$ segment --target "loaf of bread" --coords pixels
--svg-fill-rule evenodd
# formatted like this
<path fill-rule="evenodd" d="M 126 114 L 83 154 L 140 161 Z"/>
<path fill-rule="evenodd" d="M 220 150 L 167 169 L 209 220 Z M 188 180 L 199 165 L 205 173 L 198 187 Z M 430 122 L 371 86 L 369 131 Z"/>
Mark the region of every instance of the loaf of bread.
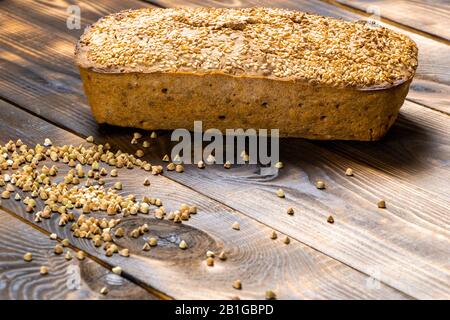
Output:
<path fill-rule="evenodd" d="M 193 128 L 194 121 L 203 121 L 203 128 L 232 129 L 279 129 L 280 135 L 316 139 L 376 140 L 382 137 L 394 122 L 406 96 L 417 66 L 417 45 L 406 36 L 385 28 L 362 22 L 351 22 L 284 9 L 255 8 L 233 9 L 203 8 L 183 9 L 151 9 L 129 10 L 106 16 L 87 29 L 78 42 L 75 53 L 85 91 L 95 119 L 100 123 L 149 129 Z"/>

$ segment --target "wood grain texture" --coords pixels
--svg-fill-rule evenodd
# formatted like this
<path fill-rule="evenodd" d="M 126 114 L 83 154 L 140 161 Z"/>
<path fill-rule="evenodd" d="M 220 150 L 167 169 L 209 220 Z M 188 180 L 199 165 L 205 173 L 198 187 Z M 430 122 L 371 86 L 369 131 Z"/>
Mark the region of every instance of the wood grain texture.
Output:
<path fill-rule="evenodd" d="M 411 85 L 407 99 L 433 108 L 450 114 L 450 46 L 413 32 L 382 22 L 379 24 L 407 35 L 415 41 L 419 48 L 419 64 L 416 76 Z M 147 2 L 166 7 L 201 6 L 226 7 L 241 7 L 262 6 L 288 8 L 352 21 L 368 19 L 367 17 L 359 14 L 320 0 L 301 0 L 289 1 L 279 0 L 275 1 L 263 0 L 226 0 L 222 1 L 214 0 L 191 0 L 187 1 L 183 0 L 151 0 Z"/>
<path fill-rule="evenodd" d="M 379 10 L 381 16 L 388 19 L 402 24 L 418 30 L 424 31 L 434 36 L 448 40 L 450 40 L 450 2 L 443 0 L 381 0 L 338 0 L 336 1 L 350 7 L 365 11 Z"/>
<path fill-rule="evenodd" d="M 128 278 L 150 286 L 172 297 L 188 299 L 228 299 L 238 294 L 242 298 L 263 299 L 265 290 L 274 289 L 280 299 L 404 299 L 410 297 L 379 282 L 377 278 L 365 275 L 295 240 L 288 245 L 283 244 L 281 233 L 276 241 L 269 239 L 272 228 L 263 224 L 162 176 L 152 176 L 147 173 L 151 181 L 151 187 L 145 187 L 141 184 L 145 176 L 142 170 L 121 169 L 118 177 L 124 184 L 123 192 L 135 194 L 139 200 L 145 195 L 161 198 L 167 210 L 176 210 L 182 202 L 198 206 L 200 212 L 182 225 L 165 220 L 161 221 L 146 214 L 124 219 L 122 226 L 129 232 L 138 225 L 149 223 L 150 233 L 143 237 L 131 240 L 128 236 L 114 240 L 119 246 L 128 247 L 132 253 L 130 259 L 118 256 L 106 258 L 102 249 L 95 248 L 90 241 L 73 237 L 68 227 L 64 228 L 58 226 L 56 216 L 37 225 L 49 232 L 57 233 L 61 238 L 67 238 L 76 246 L 110 266 L 120 265 Z M 50 137 L 54 143 L 79 145 L 83 140 L 73 135 L 8 104 L 0 101 L 0 137 L 10 139 L 21 139 L 28 144 L 42 142 L 45 137 Z M 33 216 L 25 212 L 23 204 L 10 199 L 2 201 L 2 205 L 34 224 Z M 225 250 L 229 258 L 224 262 L 217 260 L 213 268 L 206 266 L 205 260 L 208 249 L 217 252 Z M 141 250 L 143 244 L 151 236 L 159 237 L 159 245 L 147 252 Z M 240 292 L 232 288 L 231 283 L 236 279 L 241 279 L 244 288 Z M 182 251 L 178 247 L 181 238 L 188 243 L 189 249 Z M 233 230 L 230 225 L 237 220 L 241 226 L 241 231 Z M 110 188 L 117 179 L 109 178 L 105 185 Z M 63 166 L 59 172 L 64 173 L 69 169 Z M 104 217 L 103 213 L 91 213 L 95 216 Z"/>
<path fill-rule="evenodd" d="M 89 258 L 82 261 L 75 259 L 68 261 L 61 255 L 56 255 L 52 252 L 57 241 L 50 239 L 48 235 L 40 232 L 24 222 L 0 209 L 0 299 L 5 300 L 63 300 L 72 299 L 79 300 L 116 299 L 155 299 L 147 291 L 110 271 Z M 24 262 L 23 255 L 27 252 L 31 252 L 34 259 L 30 262 Z M 50 272 L 46 275 L 40 275 L 39 271 L 41 266 L 47 266 Z M 104 295 L 99 292 L 103 287 L 108 287 L 108 295 Z M 75 251 L 69 248 L 64 251 L 70 251 L 75 257 Z"/>
<path fill-rule="evenodd" d="M 273 175 L 258 167 L 237 168 L 227 171 L 218 167 L 211 167 L 199 173 L 195 168 L 188 168 L 185 174 L 167 176 L 209 196 L 227 203 L 231 208 L 241 209 L 243 213 L 287 233 L 300 240 L 367 273 L 373 274 L 414 297 L 427 298 L 431 297 L 444 298 L 449 296 L 448 279 L 449 266 L 445 259 L 448 255 L 448 202 L 445 196 L 448 191 L 448 117 L 422 108 L 409 102 L 402 111 L 402 117 L 385 140 L 375 144 L 306 142 L 302 140 L 283 141 L 282 157 L 288 164 L 285 170 Z M 75 71 L 64 64 L 72 49 L 70 40 L 53 28 L 52 38 L 61 44 L 56 52 L 47 51 L 47 55 L 40 54 L 52 40 L 42 35 L 47 27 L 42 23 L 35 25 L 37 41 L 25 48 L 33 53 L 23 55 L 23 50 L 18 51 L 4 64 L 8 79 L 3 76 L 2 88 L 9 99 L 38 114 L 83 135 L 94 135 L 103 141 L 109 140 L 122 149 L 132 151 L 133 147 L 129 145 L 131 130 L 96 126 L 86 106 Z M 147 158 L 156 161 L 171 149 L 167 137 L 161 137 L 151 148 Z M 362 180 L 342 180 L 341 174 L 346 167 L 357 168 Z M 327 180 L 331 187 L 324 193 L 318 193 L 310 184 L 318 177 Z M 289 203 L 300 207 L 302 213 L 290 220 L 282 214 Z M 374 206 L 377 199 L 389 195 L 398 197 L 388 198 L 388 210 L 380 211 Z M 287 201 L 283 202 L 272 195 L 278 185 L 289 191 Z M 331 229 L 324 221 L 329 211 L 339 213 L 337 223 Z M 25 74 L 22 64 L 26 66 L 27 76 L 17 80 L 17 75 Z M 57 67 L 47 60 L 62 61 Z"/>

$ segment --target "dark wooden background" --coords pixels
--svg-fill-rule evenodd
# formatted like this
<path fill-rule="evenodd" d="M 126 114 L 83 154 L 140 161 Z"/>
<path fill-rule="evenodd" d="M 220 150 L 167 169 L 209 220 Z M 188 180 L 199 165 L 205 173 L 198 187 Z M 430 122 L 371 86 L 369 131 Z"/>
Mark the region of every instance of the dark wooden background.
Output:
<path fill-rule="evenodd" d="M 128 227 L 149 221 L 155 234 L 166 240 L 154 250 L 143 253 L 138 245 L 126 238 L 119 240 L 132 248 L 133 256 L 107 258 L 87 240 L 73 238 L 68 230 L 58 227 L 56 219 L 36 224 L 21 203 L 8 200 L 2 202 L 0 210 L 0 299 L 90 299 L 103 298 L 162 299 L 227 298 L 235 297 L 263 299 L 265 290 L 272 289 L 283 299 L 450 299 L 450 196 L 449 192 L 450 166 L 450 6 L 447 1 L 305 1 L 238 1 L 137 1 L 1 0 L 0 5 L 0 143 L 20 138 L 27 144 L 41 143 L 47 137 L 60 144 L 80 144 L 86 136 L 93 135 L 99 143 L 110 142 L 114 148 L 133 153 L 138 148 L 129 144 L 134 130 L 97 125 L 91 115 L 73 59 L 74 45 L 86 26 L 104 15 L 127 8 L 192 6 L 196 5 L 238 7 L 262 5 L 290 8 L 351 20 L 368 19 L 374 10 L 380 13 L 381 24 L 410 36 L 419 45 L 419 69 L 398 120 L 384 140 L 372 143 L 307 141 L 300 139 L 282 139 L 281 155 L 285 168 L 279 171 L 262 170 L 256 165 L 238 166 L 226 170 L 220 166 L 210 166 L 204 171 L 188 165 L 184 173 L 167 172 L 162 176 L 149 176 L 152 184 L 149 190 L 142 186 L 142 172 L 133 169 L 121 178 L 127 190 L 139 196 L 150 194 L 164 200 L 167 207 L 175 209 L 180 203 L 197 204 L 199 214 L 181 225 L 157 221 L 147 216 L 124 221 Z M 52 253 L 53 242 L 47 237 L 51 231 L 70 239 L 74 249 L 88 252 L 87 260 L 68 262 Z M 144 159 L 160 165 L 162 156 L 170 151 L 170 133 L 161 132 L 148 151 Z M 71 4 L 81 7 L 82 29 L 69 30 L 66 26 L 67 9 Z M 211 268 L 205 265 L 206 250 L 226 250 L 231 258 Z M 82 281 L 79 290 L 69 290 L 66 281 L 69 266 L 78 270 Z M 178 249 L 176 244 L 180 237 L 189 241 L 190 249 L 185 252 Z M 22 254 L 32 250 L 36 258 L 30 265 L 22 261 Z M 47 277 L 40 276 L 38 271 L 41 264 L 51 265 L 51 272 Z M 124 271 L 123 278 L 112 274 L 108 269 L 120 264 Z M 316 179 L 324 180 L 328 186 L 324 192 L 313 187 Z M 231 282 L 239 277 L 243 284 L 243 291 L 232 289 Z M 382 198 L 386 200 L 388 209 L 377 209 L 376 202 Z M 280 187 L 286 191 L 286 199 L 280 199 L 274 193 Z M 240 221 L 241 231 L 231 230 L 232 221 Z M 346 177 L 344 173 L 347 167 L 354 169 L 355 177 Z M 280 237 L 275 241 L 268 239 L 272 230 L 276 230 Z M 108 286 L 110 292 L 106 297 L 98 293 L 103 286 Z M 330 213 L 336 218 L 333 226 L 325 221 Z M 297 210 L 293 216 L 286 215 L 286 209 L 291 206 Z M 281 241 L 286 234 L 293 240 L 287 246 Z"/>

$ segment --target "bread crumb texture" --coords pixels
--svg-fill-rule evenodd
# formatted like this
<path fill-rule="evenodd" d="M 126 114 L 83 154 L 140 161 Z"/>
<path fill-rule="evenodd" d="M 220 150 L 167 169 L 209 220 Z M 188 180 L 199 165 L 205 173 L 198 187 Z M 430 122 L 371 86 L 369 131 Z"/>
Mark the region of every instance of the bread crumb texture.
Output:
<path fill-rule="evenodd" d="M 186 8 L 182 9 L 150 9 L 128 10 L 106 16 L 87 29 L 77 45 L 76 54 L 77 63 L 82 67 L 108 73 L 128 73 L 132 72 L 149 73 L 159 72 L 168 73 L 222 74 L 243 77 L 259 77 L 280 80 L 302 80 L 310 83 L 341 87 L 369 88 L 374 87 L 385 87 L 409 80 L 413 77 L 417 66 L 417 46 L 409 37 L 386 28 L 363 22 L 351 22 L 284 9 L 266 8 L 227 9 L 219 8 Z"/>

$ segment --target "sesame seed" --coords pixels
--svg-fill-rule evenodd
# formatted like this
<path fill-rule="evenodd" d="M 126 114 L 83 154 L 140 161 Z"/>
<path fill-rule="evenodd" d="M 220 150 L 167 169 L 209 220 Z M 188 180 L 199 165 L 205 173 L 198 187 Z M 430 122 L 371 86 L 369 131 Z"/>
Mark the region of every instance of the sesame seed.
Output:
<path fill-rule="evenodd" d="M 353 170 L 351 168 L 347 168 L 345 174 L 348 176 L 353 176 Z"/>
<path fill-rule="evenodd" d="M 80 39 L 78 54 L 83 61 L 87 60 L 89 65 L 118 72 L 150 70 L 158 72 L 176 72 L 221 73 L 235 75 L 247 74 L 275 79 L 302 80 L 330 86 L 346 86 L 363 88 L 388 84 L 411 78 L 417 66 L 417 46 L 407 36 L 384 27 L 321 16 L 280 8 L 205 8 L 159 9 L 152 8 L 126 11 L 104 17 L 87 30 Z"/>
<path fill-rule="evenodd" d="M 240 225 L 236 220 L 232 225 L 232 229 L 236 230 L 240 230 Z"/>
<path fill-rule="evenodd" d="M 331 224 L 335 223 L 334 222 L 334 218 L 330 215 L 327 219 L 327 222 Z"/>

